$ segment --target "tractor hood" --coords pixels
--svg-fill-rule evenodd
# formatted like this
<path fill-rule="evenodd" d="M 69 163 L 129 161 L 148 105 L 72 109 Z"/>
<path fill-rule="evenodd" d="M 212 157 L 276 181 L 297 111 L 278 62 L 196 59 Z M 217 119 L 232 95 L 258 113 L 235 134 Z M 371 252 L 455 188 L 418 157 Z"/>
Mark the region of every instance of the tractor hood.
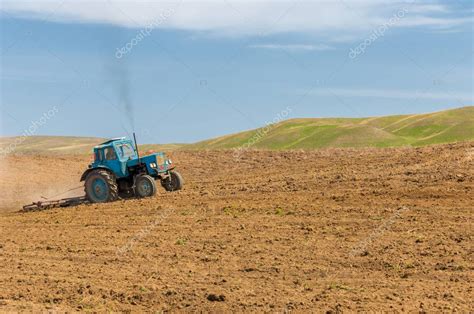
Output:
<path fill-rule="evenodd" d="M 174 165 L 171 160 L 167 157 L 165 153 L 159 152 L 160 153 L 155 153 L 148 155 L 140 157 L 140 163 L 145 164 L 150 174 L 151 173 L 155 172 L 160 173 L 165 172 L 174 168 Z M 132 167 L 138 165 L 138 159 L 134 159 L 127 162 L 127 166 Z"/>

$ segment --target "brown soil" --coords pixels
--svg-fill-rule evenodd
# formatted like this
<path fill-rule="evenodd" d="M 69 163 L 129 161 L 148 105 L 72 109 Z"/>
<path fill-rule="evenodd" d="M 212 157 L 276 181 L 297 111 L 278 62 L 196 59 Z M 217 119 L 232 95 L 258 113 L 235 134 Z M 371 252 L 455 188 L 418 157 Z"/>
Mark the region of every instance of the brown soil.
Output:
<path fill-rule="evenodd" d="M 469 311 L 473 309 L 473 234 L 474 142 L 421 148 L 375 149 L 334 149 L 311 152 L 246 152 L 236 161 L 230 152 L 174 152 L 173 157 L 186 181 L 185 190 L 168 194 L 161 188 L 155 198 L 23 213 L 18 212 L 20 204 L 35 200 L 41 196 L 52 196 L 77 186 L 79 176 L 88 164 L 88 157 L 44 157 L 18 156 L 6 158 L 0 170 L 2 194 L 0 219 L 0 310 L 150 310 L 259 311 L 312 310 L 336 312 L 342 310 Z"/>

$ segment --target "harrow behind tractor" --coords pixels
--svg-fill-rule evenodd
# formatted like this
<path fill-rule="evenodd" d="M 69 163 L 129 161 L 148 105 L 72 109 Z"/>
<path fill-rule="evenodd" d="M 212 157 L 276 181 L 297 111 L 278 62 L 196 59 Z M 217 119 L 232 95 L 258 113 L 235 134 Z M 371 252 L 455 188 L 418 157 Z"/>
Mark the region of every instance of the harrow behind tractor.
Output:
<path fill-rule="evenodd" d="M 160 181 L 161 186 L 167 191 L 171 192 L 183 189 L 183 178 L 175 169 L 174 163 L 163 152 L 155 153 L 140 157 L 137 144 L 126 138 L 110 139 L 94 148 L 94 160 L 83 174 L 80 181 L 84 182 L 85 196 L 79 197 L 35 202 L 23 207 L 24 211 L 38 210 L 59 207 L 75 206 L 80 204 L 112 202 L 121 198 L 130 198 L 134 197 L 141 198 L 150 197 L 156 194 L 157 190 L 156 181 Z"/>

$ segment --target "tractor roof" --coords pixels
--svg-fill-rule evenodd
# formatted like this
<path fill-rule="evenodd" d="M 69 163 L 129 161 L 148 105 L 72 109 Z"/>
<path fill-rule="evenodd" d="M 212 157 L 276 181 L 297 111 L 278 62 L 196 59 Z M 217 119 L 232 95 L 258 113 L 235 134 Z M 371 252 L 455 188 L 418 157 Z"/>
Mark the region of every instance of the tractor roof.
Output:
<path fill-rule="evenodd" d="M 119 141 L 127 141 L 126 137 L 122 137 L 120 138 L 114 138 L 106 141 L 96 146 L 96 148 L 97 148 L 110 145 L 111 143 Z"/>

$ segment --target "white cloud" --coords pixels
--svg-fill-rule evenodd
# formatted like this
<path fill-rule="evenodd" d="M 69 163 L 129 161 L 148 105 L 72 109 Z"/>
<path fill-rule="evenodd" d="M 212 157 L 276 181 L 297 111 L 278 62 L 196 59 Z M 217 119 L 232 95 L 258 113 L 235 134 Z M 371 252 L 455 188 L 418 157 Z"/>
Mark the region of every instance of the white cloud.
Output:
<path fill-rule="evenodd" d="M 467 17 L 461 18 L 441 18 L 443 19 L 433 17 L 421 16 L 412 16 L 412 18 L 404 20 L 402 18 L 399 25 L 403 27 L 407 27 L 424 26 L 429 25 L 435 28 L 444 28 L 442 29 L 450 28 L 464 24 L 470 23 L 474 22 L 473 21 L 472 17 L 466 18 Z"/>
<path fill-rule="evenodd" d="M 333 88 L 325 88 L 315 89 L 310 92 L 309 95 L 328 96 L 353 97 L 379 98 L 398 99 L 420 99 L 443 100 L 474 101 L 474 94 L 467 92 L 447 92 L 406 90 L 386 89 L 378 89 L 350 88 L 352 89 L 335 87 Z M 303 94 L 307 93 L 307 91 L 301 90 L 297 93 Z"/>
<path fill-rule="evenodd" d="M 348 37 L 358 32 L 368 31 L 385 22 L 402 9 L 407 9 L 407 14 L 396 27 L 438 27 L 449 28 L 465 23 L 472 23 L 472 18 L 455 18 L 448 6 L 435 3 L 423 4 L 413 0 L 346 0 L 342 1 L 316 0 L 312 1 L 294 0 L 209 0 L 195 1 L 191 0 L 159 1 L 154 2 L 139 0 L 42 0 L 38 1 L 12 0 L 2 0 L 2 10 L 12 15 L 28 18 L 37 18 L 61 22 L 104 23 L 128 27 L 144 27 L 150 24 L 160 24 L 156 27 L 196 31 L 202 31 L 225 36 L 238 36 L 297 32 L 341 38 Z M 164 21 L 163 14 L 170 15 Z"/>
<path fill-rule="evenodd" d="M 323 44 L 316 45 L 302 44 L 257 44 L 255 45 L 250 45 L 249 48 L 265 49 L 272 50 L 283 50 L 295 52 L 300 51 L 323 51 L 335 49 L 333 47 Z"/>

